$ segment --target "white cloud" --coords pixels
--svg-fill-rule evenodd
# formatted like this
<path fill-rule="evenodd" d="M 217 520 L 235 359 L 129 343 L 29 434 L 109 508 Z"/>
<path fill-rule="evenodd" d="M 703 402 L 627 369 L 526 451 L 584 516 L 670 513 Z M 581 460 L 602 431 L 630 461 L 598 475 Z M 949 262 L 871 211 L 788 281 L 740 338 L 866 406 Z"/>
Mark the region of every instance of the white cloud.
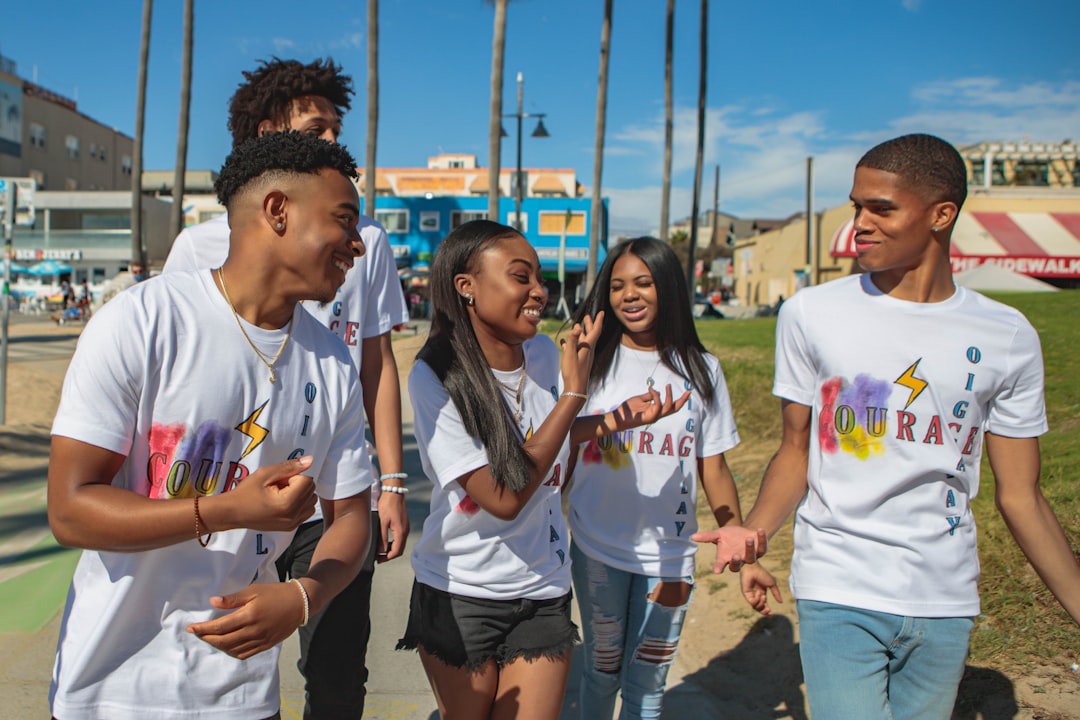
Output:
<path fill-rule="evenodd" d="M 296 45 L 293 40 L 286 38 L 273 38 L 271 42 L 275 49 L 275 53 L 280 54 L 278 55 L 291 51 Z"/>
<path fill-rule="evenodd" d="M 1022 84 L 1009 88 L 1001 79 L 986 77 L 969 77 L 925 84 L 914 89 L 911 96 L 918 102 L 931 104 L 946 111 L 955 106 L 977 107 L 1000 110 L 1009 109 L 1051 107 L 1074 108 L 1080 105 L 1080 81 L 1070 81 L 1060 84 L 1042 81 Z"/>
<path fill-rule="evenodd" d="M 707 110 L 704 177 L 702 184 L 702 209 L 711 208 L 713 167 L 719 161 L 721 168 L 720 208 L 742 217 L 785 217 L 805 207 L 806 157 L 814 156 L 814 194 L 817 211 L 846 203 L 855 163 L 868 148 L 886 139 L 910 132 L 935 133 L 960 146 L 985 141 L 1036 141 L 1057 142 L 1080 135 L 1080 81 L 1012 83 L 993 77 L 966 77 L 917 85 L 910 90 L 909 111 L 880 127 L 840 135 L 830 128 L 827 110 L 804 108 L 785 114 L 756 98 Z M 649 122 L 623 127 L 612 132 L 613 146 L 606 154 L 604 195 L 610 197 L 611 229 L 633 228 L 654 233 L 659 221 L 660 187 L 655 181 L 662 176 L 663 122 L 662 114 Z M 696 138 L 696 108 L 683 107 L 676 109 L 671 208 L 671 221 L 690 215 Z M 652 185 L 635 188 L 626 178 L 648 178 Z"/>

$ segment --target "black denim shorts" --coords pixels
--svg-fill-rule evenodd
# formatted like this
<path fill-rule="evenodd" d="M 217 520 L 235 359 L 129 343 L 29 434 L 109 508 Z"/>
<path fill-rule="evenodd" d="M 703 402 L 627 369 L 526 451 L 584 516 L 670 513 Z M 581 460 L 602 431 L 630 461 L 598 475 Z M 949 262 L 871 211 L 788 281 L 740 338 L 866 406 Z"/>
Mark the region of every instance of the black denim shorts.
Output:
<path fill-rule="evenodd" d="M 414 649 L 420 646 L 429 654 L 454 667 L 466 667 L 471 671 L 479 670 L 487 661 L 494 660 L 500 667 L 520 657 L 530 661 L 539 657 L 562 658 L 579 642 L 578 628 L 571 620 L 571 593 L 555 599 L 538 600 L 525 599 L 501 600 L 473 598 L 449 593 L 414 581 L 410 605 L 410 615 L 404 637 L 398 641 L 397 649 Z"/>

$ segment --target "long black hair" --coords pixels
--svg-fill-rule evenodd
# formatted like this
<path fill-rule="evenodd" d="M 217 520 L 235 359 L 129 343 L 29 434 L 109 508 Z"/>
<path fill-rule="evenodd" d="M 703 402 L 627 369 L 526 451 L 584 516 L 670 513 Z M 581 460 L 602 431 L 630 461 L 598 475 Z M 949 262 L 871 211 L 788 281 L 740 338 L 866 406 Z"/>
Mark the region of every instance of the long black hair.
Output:
<path fill-rule="evenodd" d="M 505 400 L 487 362 L 473 328 L 465 300 L 456 289 L 454 279 L 458 274 L 478 272 L 480 254 L 506 239 L 520 234 L 512 228 L 487 220 L 475 220 L 463 224 L 453 230 L 440 244 L 432 262 L 430 280 L 433 319 L 429 337 L 416 357 L 431 367 L 446 389 L 459 412 L 469 435 L 478 439 L 486 449 L 492 474 L 497 483 L 517 492 L 524 488 L 530 480 L 533 463 L 522 447 L 522 437 L 507 413 L 492 409 L 505 407 Z"/>
<path fill-rule="evenodd" d="M 638 257 L 652 274 L 657 296 L 657 320 L 653 329 L 656 335 L 657 350 L 664 365 L 690 382 L 707 405 L 713 400 L 714 388 L 708 366 L 704 358 L 706 351 L 696 332 L 686 284 L 679 259 L 669 245 L 653 237 L 640 237 L 625 241 L 609 251 L 592 289 L 573 317 L 573 323 L 582 322 L 586 314 L 595 317 L 600 310 L 605 313 L 601 335 L 594 352 L 594 358 L 590 374 L 590 385 L 602 385 L 613 362 L 624 331 L 611 306 L 610 289 L 612 271 L 617 260 L 628 252 Z"/>

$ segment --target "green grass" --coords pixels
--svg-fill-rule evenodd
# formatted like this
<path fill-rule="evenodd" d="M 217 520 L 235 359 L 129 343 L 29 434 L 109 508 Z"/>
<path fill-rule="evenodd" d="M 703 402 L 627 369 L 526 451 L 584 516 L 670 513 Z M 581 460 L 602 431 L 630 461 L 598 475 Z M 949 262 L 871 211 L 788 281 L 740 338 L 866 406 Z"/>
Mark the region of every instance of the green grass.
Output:
<path fill-rule="evenodd" d="M 971 663 L 1015 670 L 1035 664 L 1075 662 L 1080 655 L 1080 630 L 1041 582 L 1016 545 L 994 505 L 994 478 L 984 459 L 980 492 L 973 505 L 979 536 L 983 616 L 978 617 L 971 647 Z M 1080 291 L 1039 294 L 1003 294 L 991 296 L 1024 312 L 1040 334 L 1044 355 L 1047 411 L 1051 429 L 1041 440 L 1043 464 L 1040 484 L 1076 552 L 1080 547 L 1080 415 Z M 728 455 L 737 480 L 744 512 L 751 506 L 766 464 L 778 445 L 780 434 L 779 401 L 771 395 L 775 318 L 734 321 L 698 321 L 697 328 L 703 342 L 722 362 L 743 444 Z M 767 568 L 778 573 L 786 573 L 791 549 L 790 519 L 771 544 Z M 712 525 L 711 516 L 699 506 L 699 517 L 704 528 Z"/>

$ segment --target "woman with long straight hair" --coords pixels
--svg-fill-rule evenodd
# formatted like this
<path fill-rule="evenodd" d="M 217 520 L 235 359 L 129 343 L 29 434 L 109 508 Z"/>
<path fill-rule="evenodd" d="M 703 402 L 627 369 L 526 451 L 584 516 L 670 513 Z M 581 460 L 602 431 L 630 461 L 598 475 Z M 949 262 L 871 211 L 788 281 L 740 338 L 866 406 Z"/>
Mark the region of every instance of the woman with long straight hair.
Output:
<path fill-rule="evenodd" d="M 570 617 L 570 575 L 567 532 L 560 504 L 571 444 L 652 421 L 682 406 L 654 390 L 626 400 L 614 412 L 577 420 L 585 400 L 593 349 L 601 331 L 603 314 L 582 316 L 565 337 L 562 357 L 552 340 L 536 332 L 548 298 L 535 250 L 517 230 L 481 219 L 457 227 L 440 245 L 431 268 L 432 329 L 409 376 L 415 433 L 424 470 L 433 483 L 430 512 L 412 556 L 415 578 L 407 630 L 398 647 L 418 649 L 443 718 L 554 719 L 559 715 L 577 629 Z"/>
<path fill-rule="evenodd" d="M 684 389 L 691 397 L 680 410 L 642 428 L 622 431 L 589 442 L 579 449 L 569 495 L 573 581 L 584 626 L 585 671 L 581 686 L 581 717 L 611 719 L 617 692 L 622 694 L 621 718 L 659 718 L 667 673 L 675 654 L 692 591 L 696 545 L 689 537 L 697 528 L 695 512 L 699 478 L 718 526 L 742 522 L 737 491 L 724 454 L 739 442 L 725 381 L 718 360 L 706 350 L 697 336 L 680 262 L 668 244 L 644 236 L 623 243 L 610 251 L 592 291 L 579 309 L 576 319 L 602 313 L 607 319 L 599 335 L 589 379 L 585 413 L 604 413 L 618 404 L 616 397 L 664 384 Z M 750 601 L 762 612 L 769 612 L 763 597 Z M 758 565 L 747 565 L 745 572 L 764 573 Z M 762 583 L 772 579 L 765 572 Z"/>

